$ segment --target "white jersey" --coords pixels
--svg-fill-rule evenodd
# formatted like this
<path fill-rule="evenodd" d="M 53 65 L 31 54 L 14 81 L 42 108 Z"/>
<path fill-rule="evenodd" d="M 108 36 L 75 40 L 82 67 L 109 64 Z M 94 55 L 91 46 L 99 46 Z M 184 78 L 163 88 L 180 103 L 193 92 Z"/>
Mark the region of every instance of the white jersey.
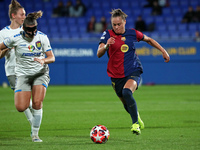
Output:
<path fill-rule="evenodd" d="M 49 71 L 47 63 L 42 66 L 39 62 L 35 61 L 34 62 L 34 58 L 38 58 L 41 59 L 45 58 L 45 52 L 52 50 L 48 37 L 43 33 L 39 31 L 38 30 L 32 41 L 30 42 L 24 39 L 24 33 L 22 30 L 20 33 L 12 36 L 4 40 L 4 43 L 8 48 L 15 47 L 16 61 L 16 69 L 15 67 L 16 76 L 29 75 L 35 75 L 39 73 L 44 73 L 47 71 Z"/>
<path fill-rule="evenodd" d="M 10 47 L 13 49 L 7 51 L 5 55 L 5 68 L 6 76 L 15 75 L 15 67 L 16 63 L 15 54 L 14 48 Z M 11 36 L 12 35 L 19 33 L 21 33 L 19 32 L 23 29 L 19 28 L 15 29 L 11 29 L 10 26 L 7 26 L 3 28 L 0 32 L 0 43 L 2 43 L 4 39 L 5 39 Z"/>

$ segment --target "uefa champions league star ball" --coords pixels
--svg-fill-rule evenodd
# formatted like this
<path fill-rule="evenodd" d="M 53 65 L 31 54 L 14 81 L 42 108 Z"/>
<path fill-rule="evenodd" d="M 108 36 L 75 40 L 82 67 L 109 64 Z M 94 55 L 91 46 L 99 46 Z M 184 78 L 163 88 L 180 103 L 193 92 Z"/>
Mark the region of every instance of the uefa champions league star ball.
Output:
<path fill-rule="evenodd" d="M 94 126 L 91 130 L 90 135 L 91 139 L 94 143 L 103 144 L 101 143 L 106 143 L 108 140 L 110 136 L 109 130 L 103 125 L 98 125 Z"/>

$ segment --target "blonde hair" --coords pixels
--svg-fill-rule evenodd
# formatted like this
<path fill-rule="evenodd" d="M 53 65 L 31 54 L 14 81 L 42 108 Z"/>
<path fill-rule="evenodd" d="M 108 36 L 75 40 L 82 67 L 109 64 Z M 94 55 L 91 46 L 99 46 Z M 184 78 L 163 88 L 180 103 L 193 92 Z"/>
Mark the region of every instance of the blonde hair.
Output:
<path fill-rule="evenodd" d="M 124 20 L 127 20 L 125 19 L 129 16 L 128 15 L 124 13 L 121 9 L 117 8 L 119 9 L 113 9 L 111 13 L 110 11 L 111 17 L 111 19 L 115 17 L 120 17 Z"/>
<path fill-rule="evenodd" d="M 24 6 L 23 8 L 17 0 L 12 0 L 10 4 L 9 5 L 9 10 L 8 14 L 10 19 L 14 19 L 12 17 L 13 12 L 15 14 L 17 14 L 17 11 L 22 8 L 24 9 Z"/>
<path fill-rule="evenodd" d="M 30 17 L 36 20 L 40 17 L 42 17 L 43 13 L 41 10 L 40 11 L 34 12 L 28 14 L 27 17 Z"/>
<path fill-rule="evenodd" d="M 24 25 L 37 25 L 37 21 L 36 20 L 41 17 L 42 17 L 43 13 L 41 10 L 40 11 L 34 12 L 28 14 L 24 21 Z"/>

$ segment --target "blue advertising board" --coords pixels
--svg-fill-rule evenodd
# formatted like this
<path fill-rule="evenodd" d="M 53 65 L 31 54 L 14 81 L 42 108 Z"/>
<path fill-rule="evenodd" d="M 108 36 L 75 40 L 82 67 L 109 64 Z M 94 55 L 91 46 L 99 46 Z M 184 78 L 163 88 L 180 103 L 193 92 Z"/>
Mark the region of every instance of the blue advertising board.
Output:
<path fill-rule="evenodd" d="M 162 54 L 156 49 L 143 42 L 139 43 L 141 44 L 137 44 L 137 53 L 139 57 L 142 62 L 144 69 L 143 80 L 145 84 L 149 83 L 162 84 L 199 84 L 200 82 L 199 75 L 200 77 L 200 43 L 192 42 L 182 42 L 178 43 L 176 42 L 160 43 L 168 52 L 170 56 L 170 62 L 165 64 L 162 58 Z"/>
<path fill-rule="evenodd" d="M 136 43 L 136 52 L 140 59 L 144 68 L 144 72 L 142 76 L 143 84 L 200 84 L 200 47 L 200 43 L 192 42 L 164 42 L 160 43 L 169 53 L 171 59 L 169 63 L 165 63 L 161 53 L 156 49 L 144 42 Z M 51 43 L 56 59 L 55 63 L 49 64 L 51 81 L 50 82 L 51 85 L 98 85 L 111 84 L 106 72 L 108 59 L 106 53 L 101 59 L 96 56 L 98 45 L 98 41 L 94 41 L 92 42 L 65 42 L 67 43 L 59 42 Z M 5 76 L 4 65 L 4 61 L 3 58 L 0 62 L 0 84 L 7 81 Z"/>

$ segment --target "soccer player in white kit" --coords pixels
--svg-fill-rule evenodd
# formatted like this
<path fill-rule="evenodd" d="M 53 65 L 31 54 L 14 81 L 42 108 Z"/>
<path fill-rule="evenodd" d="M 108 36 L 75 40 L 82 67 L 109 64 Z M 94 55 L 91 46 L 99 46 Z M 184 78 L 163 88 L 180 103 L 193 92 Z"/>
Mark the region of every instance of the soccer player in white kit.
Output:
<path fill-rule="evenodd" d="M 11 23 L 10 25 L 3 28 L 0 32 L 0 44 L 5 39 L 12 35 L 19 33 L 22 29 L 21 27 L 23 23 L 26 16 L 25 15 L 25 11 L 23 7 L 16 1 L 18 0 L 12 0 L 10 5 L 9 6 L 9 17 L 11 21 Z M 9 49 L 9 48 L 4 49 L 6 50 L 0 51 L 0 59 L 4 57 L 5 57 L 5 69 L 6 75 L 10 85 L 11 89 L 15 90 L 15 79 L 16 81 L 15 68 L 16 62 L 14 48 Z M 31 102 L 30 105 L 24 112 L 27 118 L 31 125 L 32 118 L 31 107 Z"/>
<path fill-rule="evenodd" d="M 48 63 L 54 63 L 55 59 L 48 37 L 43 33 L 37 30 L 37 19 L 42 16 L 42 11 L 39 11 L 28 14 L 24 21 L 23 26 L 23 31 L 8 38 L 3 41 L 0 45 L 0 51 L 6 48 L 10 48 L 15 47 L 16 63 L 16 75 L 17 77 L 15 89 L 15 103 L 16 109 L 20 112 L 22 112 L 28 108 L 31 96 L 32 96 L 32 112 L 33 116 L 32 123 L 32 142 L 42 142 L 38 135 L 39 130 L 41 123 L 43 110 L 42 109 L 42 103 L 45 97 L 46 91 L 46 87 L 47 89 L 50 79 L 49 74 L 49 70 Z"/>

